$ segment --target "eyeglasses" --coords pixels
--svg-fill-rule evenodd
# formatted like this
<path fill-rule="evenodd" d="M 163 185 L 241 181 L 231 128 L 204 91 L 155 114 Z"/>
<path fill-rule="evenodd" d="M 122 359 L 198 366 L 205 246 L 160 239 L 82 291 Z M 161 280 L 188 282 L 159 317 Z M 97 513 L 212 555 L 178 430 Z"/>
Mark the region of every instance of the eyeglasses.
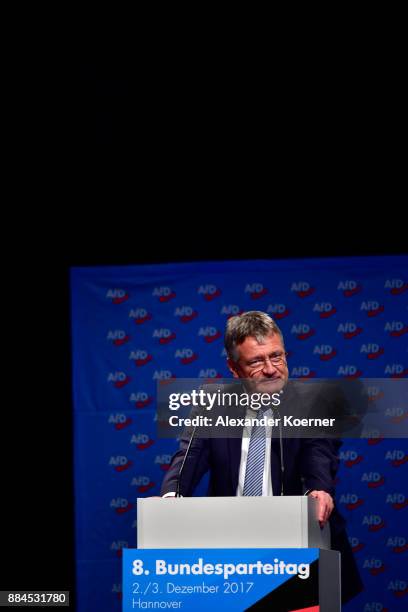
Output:
<path fill-rule="evenodd" d="M 274 367 L 278 367 L 284 363 L 286 363 L 286 358 L 288 354 L 287 352 L 280 352 L 274 354 L 269 357 L 261 358 L 257 358 L 247 362 L 244 364 L 252 371 L 257 371 L 265 368 L 269 361 Z"/>

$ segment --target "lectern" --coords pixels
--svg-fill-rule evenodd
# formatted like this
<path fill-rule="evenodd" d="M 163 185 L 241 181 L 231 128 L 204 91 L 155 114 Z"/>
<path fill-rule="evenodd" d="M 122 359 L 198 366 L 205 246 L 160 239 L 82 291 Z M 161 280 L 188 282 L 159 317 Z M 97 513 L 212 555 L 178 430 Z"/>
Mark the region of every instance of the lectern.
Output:
<path fill-rule="evenodd" d="M 310 548 L 330 549 L 330 531 L 327 524 L 322 531 L 316 518 L 317 499 L 305 496 L 282 496 L 280 497 L 230 497 L 150 498 L 137 500 L 137 547 L 141 549 L 148 548 Z"/>
<path fill-rule="evenodd" d="M 307 609 L 323 612 L 341 612 L 340 575 L 340 553 L 330 550 L 329 526 L 321 531 L 317 518 L 317 502 L 314 498 L 302 496 L 274 497 L 138 498 L 137 549 L 124 550 L 123 568 L 124 610 L 148 607 L 173 608 L 198 611 L 210 608 L 228 610 L 256 610 L 269 609 L 279 612 Z"/>

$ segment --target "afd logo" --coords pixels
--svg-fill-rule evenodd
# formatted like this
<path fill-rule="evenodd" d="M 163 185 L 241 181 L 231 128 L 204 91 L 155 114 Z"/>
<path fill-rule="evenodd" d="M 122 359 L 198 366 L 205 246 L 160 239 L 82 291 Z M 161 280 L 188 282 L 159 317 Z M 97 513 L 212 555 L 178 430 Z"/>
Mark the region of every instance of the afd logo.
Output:
<path fill-rule="evenodd" d="M 130 439 L 130 443 L 136 445 L 136 449 L 139 450 L 145 450 L 149 448 L 154 444 L 154 440 L 151 439 L 148 435 L 143 433 L 138 433 L 140 434 L 133 434 Z"/>
<path fill-rule="evenodd" d="M 403 281 L 402 279 L 387 279 L 385 283 L 384 288 L 388 290 L 393 295 L 399 295 L 405 292 L 408 288 L 408 283 Z"/>
<path fill-rule="evenodd" d="M 116 513 L 120 515 L 121 514 L 127 513 L 129 511 L 134 508 L 134 504 L 130 503 L 126 498 L 118 497 L 117 498 L 113 498 L 110 503 L 110 507 L 114 509 Z"/>
<path fill-rule="evenodd" d="M 307 339 L 314 335 L 316 331 L 312 328 L 306 323 L 299 323 L 297 324 L 293 324 L 291 329 L 291 333 L 295 335 L 297 339 L 302 341 Z"/>
<path fill-rule="evenodd" d="M 386 524 L 380 515 L 372 514 L 368 515 L 364 515 L 364 516 L 362 520 L 362 525 L 368 526 L 367 527 L 370 532 L 374 532 L 378 531 L 382 529 L 386 526 Z"/>
<path fill-rule="evenodd" d="M 348 538 L 350 545 L 354 554 L 360 551 L 365 548 L 365 543 L 362 542 L 356 537 L 353 536 Z"/>
<path fill-rule="evenodd" d="M 380 443 L 385 439 L 384 436 L 377 431 L 373 431 L 367 434 L 367 445 L 372 446 L 376 445 Z"/>
<path fill-rule="evenodd" d="M 363 328 L 358 326 L 353 322 L 346 322 L 338 325 L 337 330 L 338 333 L 342 333 L 343 334 L 343 338 L 347 340 L 355 337 L 362 333 L 363 329 Z"/>
<path fill-rule="evenodd" d="M 384 397 L 384 392 L 376 385 L 371 385 L 366 388 L 367 390 L 368 401 L 374 402 L 377 401 L 383 397 Z"/>
<path fill-rule="evenodd" d="M 190 306 L 180 306 L 176 308 L 174 312 L 174 316 L 179 318 L 180 322 L 184 323 L 188 323 L 194 319 L 198 316 L 198 312 L 195 310 Z"/>
<path fill-rule="evenodd" d="M 341 281 L 339 282 L 337 288 L 338 291 L 342 291 L 344 296 L 347 297 L 351 297 L 355 295 L 361 291 L 362 289 L 362 285 L 353 280 L 349 279 L 351 280 L 347 280 Z"/>
<path fill-rule="evenodd" d="M 135 323 L 135 324 L 140 325 L 152 319 L 152 314 L 147 311 L 146 309 L 142 308 L 138 308 L 130 310 L 129 314 L 129 318 L 133 318 Z"/>
<path fill-rule="evenodd" d="M 313 355 L 318 355 L 320 360 L 323 361 L 328 361 L 335 357 L 337 354 L 337 350 L 330 345 L 316 345 L 313 350 Z"/>
<path fill-rule="evenodd" d="M 291 311 L 290 310 L 285 304 L 281 303 L 275 303 L 273 304 L 269 304 L 266 310 L 267 313 L 271 315 L 273 319 L 279 320 L 284 318 L 290 315 Z"/>
<path fill-rule="evenodd" d="M 367 444 L 370 444 L 369 439 L 370 441 L 371 439 L 371 444 L 379 443 L 382 439 L 382 436 L 379 431 L 378 429 L 375 429 L 364 427 L 361 432 L 360 437 L 362 439 L 367 439 Z"/>
<path fill-rule="evenodd" d="M 130 468 L 133 464 L 134 463 L 125 456 L 118 455 L 116 456 L 111 456 L 109 460 L 109 466 L 113 466 L 115 471 L 118 472 L 122 472 Z"/>
<path fill-rule="evenodd" d="M 205 301 L 211 301 L 217 298 L 221 295 L 221 290 L 214 285 L 210 284 L 205 284 L 207 285 L 200 285 L 197 291 L 198 295 L 201 295 Z"/>
<path fill-rule="evenodd" d="M 137 367 L 141 367 L 145 365 L 153 360 L 153 356 L 146 351 L 145 350 L 137 349 L 139 350 L 131 351 L 131 352 L 129 356 L 129 359 L 133 361 Z"/>
<path fill-rule="evenodd" d="M 391 505 L 394 510 L 400 510 L 405 508 L 408 504 L 408 499 L 404 494 L 400 493 L 389 493 L 386 497 L 386 503 Z"/>
<path fill-rule="evenodd" d="M 360 498 L 355 494 L 349 493 L 344 493 L 346 494 L 342 494 L 339 498 L 339 503 L 344 504 L 347 510 L 352 511 L 358 508 L 362 505 L 364 504 L 364 499 Z"/>
<path fill-rule="evenodd" d="M 123 330 L 110 330 L 107 335 L 107 340 L 113 344 L 115 346 L 120 346 L 126 343 L 130 340 L 130 335 L 126 334 L 127 333 Z"/>
<path fill-rule="evenodd" d="M 161 370 L 155 370 L 152 377 L 153 380 L 162 381 L 168 381 L 174 378 L 177 378 L 168 370 L 163 369 Z"/>
<path fill-rule="evenodd" d="M 123 548 L 128 548 L 130 544 L 126 541 L 118 540 L 117 541 L 113 541 L 110 547 L 110 550 L 115 553 L 118 557 L 122 557 L 122 552 Z"/>
<path fill-rule="evenodd" d="M 353 467 L 363 461 L 364 457 L 356 452 L 355 450 L 351 450 L 341 451 L 339 453 L 339 458 L 340 460 L 345 462 L 345 466 L 349 468 Z"/>
<path fill-rule="evenodd" d="M 131 377 L 127 376 L 123 371 L 115 371 L 117 372 L 112 372 L 108 374 L 107 381 L 113 384 L 114 387 L 119 389 L 124 387 L 126 385 L 131 381 Z"/>
<path fill-rule="evenodd" d="M 247 283 L 245 287 L 245 293 L 249 293 L 251 299 L 255 300 L 264 297 L 269 291 L 262 283 L 258 283 L 254 282 L 256 283 Z"/>
<path fill-rule="evenodd" d="M 159 343 L 163 345 L 168 344 L 176 338 L 176 334 L 169 329 L 165 328 L 154 329 L 152 336 L 154 339 L 158 339 Z"/>
<path fill-rule="evenodd" d="M 188 348 L 183 348 L 181 349 L 177 349 L 174 356 L 177 360 L 178 358 L 182 366 L 183 365 L 187 365 L 193 362 L 198 359 L 198 354 L 193 351 L 192 349 Z"/>
<path fill-rule="evenodd" d="M 384 306 L 380 305 L 378 301 L 370 300 L 368 301 L 364 301 L 361 303 L 360 310 L 366 312 L 368 317 L 374 317 L 383 312 L 384 310 Z"/>
<path fill-rule="evenodd" d="M 131 418 L 122 413 L 118 413 L 114 414 L 113 413 L 109 415 L 108 422 L 109 424 L 113 424 L 116 430 L 122 430 L 129 426 L 132 422 Z"/>
<path fill-rule="evenodd" d="M 296 377 L 308 379 L 308 378 L 312 378 L 316 377 L 316 371 L 310 370 L 309 366 L 296 366 L 292 368 L 291 373 L 291 377 Z"/>
<path fill-rule="evenodd" d="M 153 297 L 157 297 L 159 301 L 159 302 L 163 303 L 167 302 L 176 297 L 176 294 L 170 287 L 166 286 L 159 286 L 161 287 L 156 287 L 154 288 L 152 293 Z"/>
<path fill-rule="evenodd" d="M 220 331 L 213 327 L 209 326 L 205 327 L 200 327 L 200 328 L 198 332 L 198 336 L 204 338 L 205 342 L 210 343 L 220 338 L 221 336 L 222 335 Z"/>
<path fill-rule="evenodd" d="M 117 288 L 113 288 L 108 290 L 106 296 L 106 297 L 109 301 L 110 299 L 113 304 L 120 304 L 128 300 L 130 296 L 129 295 L 124 289 Z"/>
<path fill-rule="evenodd" d="M 392 549 L 392 552 L 397 553 L 397 554 L 402 553 L 408 550 L 408 543 L 406 538 L 402 536 L 394 536 L 388 538 L 387 541 L 386 545 L 387 547 Z"/>
<path fill-rule="evenodd" d="M 222 306 L 220 313 L 222 315 L 227 315 L 228 318 L 239 315 L 243 312 L 239 307 L 238 305 L 234 304 L 228 304 L 230 305 L 226 305 Z"/>
<path fill-rule="evenodd" d="M 299 297 L 303 299 L 313 294 L 315 290 L 315 288 L 311 286 L 308 282 L 304 281 L 296 281 L 298 282 L 293 282 L 291 286 L 291 292 L 293 292 Z"/>
<path fill-rule="evenodd" d="M 145 493 L 151 489 L 155 487 L 155 483 L 151 481 L 149 477 L 145 475 L 139 475 L 141 476 L 134 477 L 131 481 L 131 486 L 136 486 L 139 493 Z"/>
<path fill-rule="evenodd" d="M 367 359 L 374 360 L 372 359 L 376 359 L 379 357 L 384 354 L 384 348 L 375 343 L 370 343 L 366 344 L 362 344 L 360 348 L 360 353 L 362 354 L 366 354 Z"/>
<path fill-rule="evenodd" d="M 363 563 L 363 569 L 368 569 L 371 575 L 375 576 L 385 571 L 385 566 L 382 560 L 380 559 L 375 558 L 371 558 L 369 559 L 365 559 Z"/>
<path fill-rule="evenodd" d="M 339 366 L 338 370 L 337 371 L 338 376 L 343 376 L 341 377 L 353 379 L 358 378 L 362 376 L 363 372 L 354 365 L 350 364 L 346 364 L 346 365 Z"/>
<path fill-rule="evenodd" d="M 388 612 L 388 608 L 384 607 L 384 605 L 380 602 L 368 602 L 364 605 L 363 612 Z"/>
<path fill-rule="evenodd" d="M 387 587 L 388 590 L 393 592 L 396 597 L 402 597 L 408 594 L 408 586 L 406 581 L 402 580 L 392 580 L 394 581 L 390 581 Z"/>
<path fill-rule="evenodd" d="M 329 302 L 321 302 L 319 303 L 315 303 L 315 304 L 313 308 L 313 312 L 315 312 L 319 313 L 319 317 L 325 319 L 330 317 L 336 313 L 337 311 L 336 307 L 335 307 Z"/>
<path fill-rule="evenodd" d="M 222 378 L 221 374 L 217 372 L 217 370 L 213 368 L 207 368 L 205 369 L 201 369 L 199 372 L 198 377 L 201 378 L 209 379 L 210 380 L 215 379 Z"/>
<path fill-rule="evenodd" d="M 149 406 L 153 401 L 153 397 L 148 395 L 147 393 L 142 391 L 137 391 L 139 392 L 132 393 L 129 398 L 130 403 L 134 403 L 135 407 L 140 409 Z"/>
<path fill-rule="evenodd" d="M 159 455 L 156 455 L 154 462 L 155 465 L 159 465 L 161 470 L 166 471 L 169 469 L 171 462 L 171 458 L 173 457 L 169 454 L 163 454 Z"/>
<path fill-rule="evenodd" d="M 369 488 L 377 488 L 385 484 L 385 478 L 380 473 L 376 472 L 364 472 L 361 477 L 361 482 L 365 482 Z"/>
<path fill-rule="evenodd" d="M 403 408 L 396 406 L 397 407 L 387 408 L 385 411 L 385 415 L 389 418 L 391 422 L 396 423 L 400 423 L 404 421 L 408 416 L 408 415 L 407 411 Z"/>
<path fill-rule="evenodd" d="M 392 364 L 388 364 L 386 365 L 384 370 L 384 374 L 391 377 L 392 378 L 403 378 L 407 376 L 408 374 L 408 368 L 404 368 L 402 364 L 394 363 Z"/>
<path fill-rule="evenodd" d="M 387 322 L 386 323 L 384 327 L 384 331 L 388 333 L 390 337 L 396 337 L 394 338 L 400 337 L 408 332 L 408 325 L 404 325 L 404 323 L 400 321 L 396 321 L 395 320 Z"/>

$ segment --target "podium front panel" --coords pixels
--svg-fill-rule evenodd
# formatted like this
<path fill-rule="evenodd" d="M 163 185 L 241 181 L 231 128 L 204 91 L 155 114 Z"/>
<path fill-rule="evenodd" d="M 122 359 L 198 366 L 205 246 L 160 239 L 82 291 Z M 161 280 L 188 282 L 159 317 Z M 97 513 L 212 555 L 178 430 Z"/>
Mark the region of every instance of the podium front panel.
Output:
<path fill-rule="evenodd" d="M 319 548 L 329 548 L 326 532 L 322 532 L 316 518 L 316 502 L 313 498 L 301 496 L 283 496 L 281 497 L 224 497 L 182 498 L 150 498 L 138 500 L 137 544 L 138 548 L 298 548 L 314 547 Z"/>

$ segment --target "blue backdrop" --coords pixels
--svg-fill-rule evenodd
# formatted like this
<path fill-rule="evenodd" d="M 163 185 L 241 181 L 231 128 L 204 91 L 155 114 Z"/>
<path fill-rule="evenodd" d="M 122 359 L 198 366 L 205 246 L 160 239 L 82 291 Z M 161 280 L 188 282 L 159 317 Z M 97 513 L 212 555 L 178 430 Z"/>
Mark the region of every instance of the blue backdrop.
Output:
<path fill-rule="evenodd" d="M 172 377 L 203 378 L 228 377 L 223 346 L 223 334 L 227 317 L 246 310 L 263 310 L 275 318 L 285 335 L 290 377 L 402 378 L 407 376 L 408 256 L 194 263 L 118 267 L 74 268 L 71 272 L 72 305 L 77 586 L 78 608 L 81 612 L 121 610 L 121 549 L 136 546 L 136 497 L 156 495 L 177 442 L 157 439 L 155 419 L 156 381 Z M 337 502 L 348 521 L 348 532 L 367 590 L 344 608 L 349 611 L 403 610 L 407 607 L 406 555 L 408 547 L 407 518 L 407 440 L 344 440 L 337 489 Z"/>

